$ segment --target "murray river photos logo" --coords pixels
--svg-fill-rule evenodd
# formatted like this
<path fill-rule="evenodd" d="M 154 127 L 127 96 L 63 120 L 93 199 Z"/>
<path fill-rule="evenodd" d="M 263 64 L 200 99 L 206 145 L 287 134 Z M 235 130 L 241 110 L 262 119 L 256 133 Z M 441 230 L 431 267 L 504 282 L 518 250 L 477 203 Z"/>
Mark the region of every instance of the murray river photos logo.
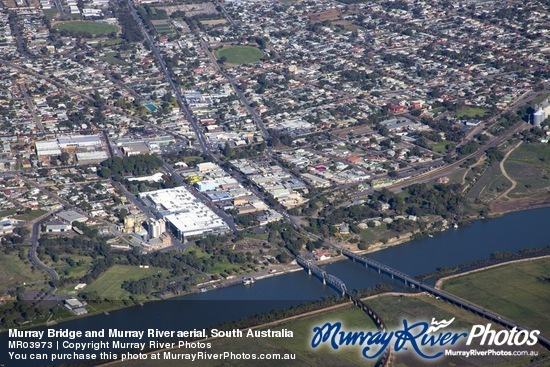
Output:
<path fill-rule="evenodd" d="M 328 322 L 321 326 L 314 327 L 310 346 L 314 349 L 325 343 L 335 350 L 345 346 L 362 346 L 361 354 L 364 358 L 371 359 L 379 358 L 388 348 L 393 347 L 395 353 L 404 350 L 413 351 L 418 355 L 426 359 L 435 359 L 441 357 L 446 349 L 455 345 L 460 341 L 465 341 L 468 346 L 475 342 L 482 346 L 534 346 L 538 341 L 539 330 L 528 331 L 524 330 L 519 330 L 515 327 L 510 330 L 492 330 L 492 324 L 480 325 L 473 325 L 469 333 L 449 331 L 447 328 L 454 322 L 455 318 L 448 320 L 437 321 L 433 318 L 430 324 L 424 321 L 411 323 L 405 319 L 402 322 L 402 328 L 391 331 L 345 331 L 340 322 Z"/>

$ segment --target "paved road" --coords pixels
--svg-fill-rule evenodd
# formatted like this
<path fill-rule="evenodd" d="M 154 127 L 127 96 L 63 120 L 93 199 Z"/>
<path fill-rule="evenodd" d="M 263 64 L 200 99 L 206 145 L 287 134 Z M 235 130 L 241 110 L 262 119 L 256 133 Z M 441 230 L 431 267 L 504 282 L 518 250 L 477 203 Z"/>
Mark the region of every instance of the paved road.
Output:
<path fill-rule="evenodd" d="M 44 132 L 45 130 L 40 118 L 37 114 L 36 112 L 36 108 L 32 99 L 30 96 L 26 87 L 26 83 L 22 83 L 19 85 L 22 93 L 27 104 L 36 126 L 41 131 L 39 132 Z"/>
<path fill-rule="evenodd" d="M 205 153 L 210 153 L 211 150 L 203 134 L 201 129 L 188 106 L 182 95 L 180 88 L 176 86 L 165 63 L 163 58 L 158 49 L 153 39 L 147 30 L 140 17 L 132 1 L 130 0 L 126 2 L 136 22 L 140 28 L 144 36 L 149 43 L 152 51 L 173 91 L 181 111 L 182 109 L 187 119 L 191 124 L 194 131 L 200 147 L 200 150 Z"/>
<path fill-rule="evenodd" d="M 212 64 L 217 71 L 228 81 L 247 111 L 253 119 L 256 124 L 260 130 L 264 139 L 269 139 L 269 133 L 262 120 L 258 113 L 253 109 L 248 99 L 247 98 L 237 85 L 236 81 L 223 70 L 219 65 L 216 58 L 211 51 L 208 44 L 196 33 L 196 34 L 201 40 L 201 46 L 209 58 Z"/>
<path fill-rule="evenodd" d="M 50 288 L 42 298 L 43 301 L 47 299 L 56 291 L 55 284 L 59 280 L 59 276 L 55 270 L 41 262 L 37 255 L 37 250 L 39 242 L 41 225 L 45 222 L 50 220 L 52 216 L 60 211 L 57 211 L 44 216 L 35 222 L 32 229 L 31 242 L 31 247 L 29 248 L 28 257 L 29 261 L 35 266 L 47 272 L 52 280 L 52 285 Z"/>

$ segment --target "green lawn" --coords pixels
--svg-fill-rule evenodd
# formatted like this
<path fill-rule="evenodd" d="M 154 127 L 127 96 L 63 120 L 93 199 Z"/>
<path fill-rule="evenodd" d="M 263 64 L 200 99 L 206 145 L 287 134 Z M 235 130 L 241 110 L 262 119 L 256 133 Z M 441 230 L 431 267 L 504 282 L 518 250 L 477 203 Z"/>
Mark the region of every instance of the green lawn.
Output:
<path fill-rule="evenodd" d="M 443 289 L 458 296 L 473 302 L 526 326 L 539 329 L 544 334 L 548 335 L 550 331 L 550 315 L 547 308 L 550 303 L 550 283 L 541 279 L 550 277 L 550 258 L 506 265 L 456 278 L 444 282 Z"/>
<path fill-rule="evenodd" d="M 229 261 L 225 261 L 223 262 L 217 262 L 212 266 L 208 268 L 206 272 L 210 273 L 211 274 L 219 274 L 221 275 L 229 271 L 230 275 L 237 275 L 241 273 L 246 273 L 242 271 L 241 266 L 246 265 L 244 264 L 234 264 L 227 262 Z"/>
<path fill-rule="evenodd" d="M 0 254 L 0 295 L 8 288 L 20 285 L 24 283 L 30 284 L 35 283 L 43 283 L 46 279 L 46 274 L 37 268 L 33 273 L 30 262 L 26 259 L 26 255 L 24 261 L 20 260 L 18 254 L 15 252 L 9 255 L 5 254 Z"/>
<path fill-rule="evenodd" d="M 257 62 L 261 60 L 265 55 L 261 50 L 255 47 L 247 46 L 228 46 L 220 49 L 215 52 L 215 54 L 218 59 L 224 56 L 226 57 L 226 62 L 232 64 L 244 64 Z"/>
<path fill-rule="evenodd" d="M 55 9 L 43 9 L 44 16 L 50 20 L 59 16 L 59 12 Z"/>
<path fill-rule="evenodd" d="M 138 280 L 152 275 L 156 275 L 160 270 L 163 274 L 167 274 L 169 270 L 161 268 L 151 267 L 147 269 L 136 266 L 119 265 L 115 265 L 110 268 L 97 279 L 85 288 L 83 292 L 90 292 L 95 291 L 99 294 L 100 298 L 105 298 L 115 300 L 127 299 L 131 294 L 120 287 L 125 280 Z"/>
<path fill-rule="evenodd" d="M 451 142 L 444 140 L 441 141 L 432 143 L 430 149 L 438 153 L 446 153 L 447 151 L 446 146 Z"/>
<path fill-rule="evenodd" d="M 127 63 L 123 60 L 117 57 L 116 56 L 117 53 L 115 52 L 108 52 L 110 53 L 106 53 L 105 56 L 101 57 L 99 57 L 99 59 L 113 65 L 127 65 Z"/>
<path fill-rule="evenodd" d="M 123 40 L 119 38 L 115 38 L 117 39 L 109 39 L 102 42 L 102 45 L 110 46 L 119 44 L 123 42 Z"/>
<path fill-rule="evenodd" d="M 380 226 L 376 227 L 369 228 L 361 230 L 360 239 L 364 242 L 368 244 L 373 244 L 381 241 L 390 239 L 396 236 L 397 232 L 392 231 L 388 229 L 386 223 L 382 223 Z"/>
<path fill-rule="evenodd" d="M 226 271 L 235 276 L 239 274 L 246 274 L 246 272 L 242 271 L 241 267 L 246 267 L 247 264 L 231 263 L 227 261 L 219 262 L 220 261 L 215 261 L 214 265 L 209 267 L 205 271 L 206 273 L 213 274 L 227 275 Z M 197 258 L 210 258 L 211 256 L 201 249 L 197 247 L 189 248 L 188 252 L 194 252 Z"/>
<path fill-rule="evenodd" d="M 39 210 L 33 210 L 26 213 L 20 214 L 14 216 L 15 219 L 30 221 L 35 219 L 47 213 L 48 212 L 43 210 L 37 209 Z"/>
<path fill-rule="evenodd" d="M 483 108 L 476 107 L 466 106 L 457 111 L 455 115 L 458 118 L 466 117 L 467 118 L 483 117 L 484 116 L 488 113 L 488 110 Z"/>
<path fill-rule="evenodd" d="M 9 217 L 17 213 L 18 211 L 18 209 L 16 208 L 10 208 L 12 209 L 8 209 L 0 211 L 0 218 Z"/>
<path fill-rule="evenodd" d="M 64 30 L 68 31 L 74 34 L 80 34 L 87 33 L 95 36 L 98 35 L 106 35 L 118 31 L 120 27 L 113 25 L 104 23 L 88 21 L 73 21 L 71 22 L 67 22 L 59 23 L 55 24 L 54 28 L 61 31 Z"/>
<path fill-rule="evenodd" d="M 267 241 L 269 236 L 268 234 L 260 234 L 246 233 L 248 234 L 244 234 L 245 239 L 246 238 L 250 238 L 265 241 Z"/>

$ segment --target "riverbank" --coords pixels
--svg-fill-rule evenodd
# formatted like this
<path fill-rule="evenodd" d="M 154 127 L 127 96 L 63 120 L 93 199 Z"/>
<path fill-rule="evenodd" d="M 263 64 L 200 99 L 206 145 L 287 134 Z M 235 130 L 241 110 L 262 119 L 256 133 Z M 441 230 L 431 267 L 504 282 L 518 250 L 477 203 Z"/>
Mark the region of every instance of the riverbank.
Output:
<path fill-rule="evenodd" d="M 536 257 L 521 259 L 504 262 L 471 270 L 464 272 L 443 277 L 438 280 L 435 285 L 435 289 L 441 289 L 444 282 L 449 280 L 474 273 L 485 271 L 491 269 L 513 264 L 543 259 L 550 258 L 550 255 L 540 256 Z"/>
<path fill-rule="evenodd" d="M 215 290 L 213 287 L 215 285 L 217 289 L 226 288 L 236 285 L 240 285 L 240 287 L 234 287 L 245 289 L 246 293 L 255 292 L 254 288 L 259 289 L 264 287 L 259 281 L 254 285 L 243 286 L 241 277 L 252 277 L 258 280 L 266 280 L 283 275 L 287 275 L 304 270 L 301 267 L 294 263 L 284 265 L 271 265 L 267 268 L 259 272 L 249 273 L 229 279 L 222 280 L 213 282 L 203 283 L 186 293 L 166 295 L 164 298 L 152 298 L 141 301 L 146 304 L 155 303 L 159 300 L 178 298 L 183 296 L 200 294 L 202 288 L 208 287 L 210 291 Z M 408 243 L 413 237 L 414 233 L 407 233 L 394 238 L 384 243 L 380 242 L 363 251 L 353 251 L 359 254 L 371 254 L 381 252 L 385 250 L 392 252 L 391 248 Z M 111 304 L 102 304 L 97 311 L 84 316 L 77 316 L 71 315 L 65 318 L 55 319 L 58 323 L 77 320 L 86 318 L 90 316 L 99 315 L 105 311 L 111 312 L 123 309 L 134 308 L 134 302 L 129 301 L 125 304 L 121 303 Z M 420 266 L 428 266 L 429 271 L 433 271 L 431 266 L 434 262 L 427 262 L 423 265 L 419 263 L 423 261 L 423 258 L 416 262 L 414 267 L 407 267 L 410 263 L 406 261 L 401 264 L 394 264 L 389 260 L 379 260 L 393 267 L 411 275 L 416 276 L 420 275 L 416 270 Z M 458 237 L 453 234 L 449 237 L 449 234 L 442 233 L 437 235 L 435 239 L 425 239 L 433 245 L 429 251 L 429 254 L 438 254 L 443 244 L 440 244 L 439 238 L 451 238 Z M 318 262 L 318 265 L 323 266 L 347 260 L 347 257 L 340 255 Z M 544 215 L 536 214 L 526 214 L 525 217 L 529 217 L 529 223 L 538 223 L 538 219 L 544 217 Z M 529 245 L 525 243 L 513 250 L 502 248 L 500 244 L 492 251 L 517 251 L 517 248 L 524 248 Z M 507 238 L 512 238 L 512 235 L 501 238 L 495 240 L 496 236 L 491 236 L 490 242 L 505 242 Z M 44 323 L 30 325 L 29 324 L 22 326 L 26 328 L 36 327 L 44 325 Z M 530 229 L 531 233 L 539 228 L 545 228 L 542 223 Z M 438 255 L 440 260 L 445 260 L 446 252 Z M 353 280 L 343 278 L 347 285 L 353 284 Z M 456 265 L 441 262 L 441 266 L 454 266 Z M 462 244 L 456 243 L 453 248 L 462 248 Z M 517 239 L 513 242 L 520 244 L 524 241 Z M 489 253 L 477 258 L 486 258 L 491 254 Z M 412 252 L 408 250 L 409 256 L 413 256 L 416 251 Z M 460 224 L 459 232 L 464 229 L 464 225 Z M 469 240 L 472 241 L 477 241 L 478 236 Z M 479 223 L 483 227 L 488 224 Z M 232 293 L 238 293 L 241 291 L 237 290 Z M 476 252 L 475 247 L 470 250 Z M 512 227 L 509 223 L 506 228 Z M 402 253 L 402 250 L 398 250 L 397 253 Z M 364 285 L 359 285 L 358 288 L 364 287 Z M 501 234 L 504 227 L 499 230 Z M 452 234 L 458 232 L 451 230 Z M 277 269 L 273 274 L 272 269 Z M 434 233 L 440 231 L 434 229 Z M 481 221 L 471 221 L 475 223 Z M 473 227 L 468 224 L 468 228 Z M 378 283 L 383 282 L 378 279 Z M 106 320 L 110 317 L 106 315 Z M 373 286 L 377 283 L 369 285 Z M 97 307 L 93 303 L 92 306 Z"/>
<path fill-rule="evenodd" d="M 550 266 L 550 255 L 541 257 L 510 262 L 474 271 L 445 279 L 439 285 L 443 290 L 485 309 L 489 310 L 519 325 L 538 330 L 545 336 L 550 332 L 550 317 L 548 313 L 548 286 L 550 279 L 547 274 Z"/>
<path fill-rule="evenodd" d="M 356 307 L 351 301 L 349 301 L 319 309 L 306 312 L 300 314 L 261 324 L 246 328 L 240 329 L 245 333 L 249 330 L 253 330 L 278 327 L 287 323 L 336 311 L 344 309 Z M 416 293 L 386 292 L 360 298 L 361 301 L 366 301 L 382 297 L 390 296 L 399 297 L 423 297 L 428 295 L 424 292 Z M 170 348 L 149 351 L 143 354 L 147 355 L 182 350 L 178 347 Z M 220 337 L 210 337 L 194 341 L 194 343 L 205 343 L 223 339 L 225 339 Z M 116 361 L 112 361 L 98 365 L 99 366 L 110 366 L 125 363 L 125 361 L 117 360 Z M 368 316 L 364 316 L 368 319 Z"/>
<path fill-rule="evenodd" d="M 550 207 L 550 198 L 535 198 L 530 197 L 526 198 L 521 198 L 505 200 L 498 201 L 490 205 L 490 216 L 494 217 L 509 213 L 543 208 Z"/>

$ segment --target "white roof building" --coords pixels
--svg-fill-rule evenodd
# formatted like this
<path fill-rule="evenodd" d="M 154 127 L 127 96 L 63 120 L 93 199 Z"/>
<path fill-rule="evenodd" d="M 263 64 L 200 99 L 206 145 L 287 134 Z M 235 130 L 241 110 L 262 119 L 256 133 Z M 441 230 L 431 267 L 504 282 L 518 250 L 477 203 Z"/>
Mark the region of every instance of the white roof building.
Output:
<path fill-rule="evenodd" d="M 182 187 L 173 188 L 141 193 L 139 197 L 149 200 L 158 212 L 179 237 L 181 239 L 198 236 L 227 232 L 229 228 L 223 220 L 203 203 L 192 195 L 186 188 Z"/>

